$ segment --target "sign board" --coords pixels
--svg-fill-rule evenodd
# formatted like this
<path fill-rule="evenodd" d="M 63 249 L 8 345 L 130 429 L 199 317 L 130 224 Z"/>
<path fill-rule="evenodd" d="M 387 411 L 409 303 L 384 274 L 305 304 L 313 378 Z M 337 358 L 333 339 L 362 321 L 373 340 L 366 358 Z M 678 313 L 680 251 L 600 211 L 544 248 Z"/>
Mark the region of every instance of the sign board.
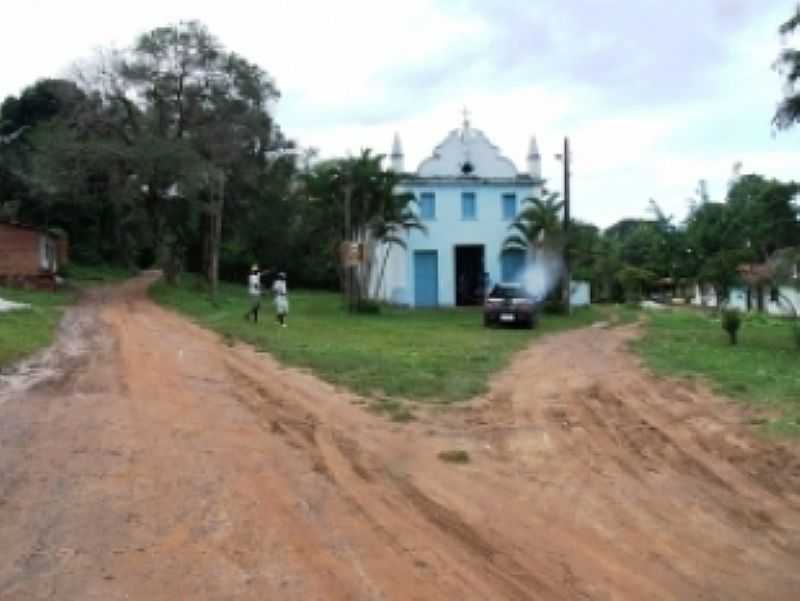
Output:
<path fill-rule="evenodd" d="M 354 242 L 343 242 L 340 247 L 340 254 L 342 262 L 345 266 L 350 267 L 357 266 L 364 262 L 364 246 L 362 243 Z"/>

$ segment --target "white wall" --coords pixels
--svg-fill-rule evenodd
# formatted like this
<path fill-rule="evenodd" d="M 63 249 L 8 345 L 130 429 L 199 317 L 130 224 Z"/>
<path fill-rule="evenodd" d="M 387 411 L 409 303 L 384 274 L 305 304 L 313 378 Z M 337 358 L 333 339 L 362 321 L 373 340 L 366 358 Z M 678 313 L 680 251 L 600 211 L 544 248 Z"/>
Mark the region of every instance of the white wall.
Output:
<path fill-rule="evenodd" d="M 570 302 L 572 307 L 580 307 L 589 306 L 591 303 L 591 287 L 589 282 L 583 281 L 576 281 L 572 280 L 570 287 Z"/>
<path fill-rule="evenodd" d="M 400 305 L 408 304 L 407 295 L 407 277 L 406 268 L 407 264 L 406 251 L 398 245 L 390 245 L 388 258 L 380 290 L 377 298 L 390 303 Z M 380 275 L 384 254 L 387 248 L 384 244 L 377 249 L 376 262 L 372 272 L 373 280 L 370 286 L 370 293 L 375 290 Z"/>
<path fill-rule="evenodd" d="M 771 300 L 771 291 L 768 285 L 763 288 L 763 304 L 765 311 L 769 314 L 779 316 L 790 316 L 793 312 L 791 304 L 796 310 L 800 311 L 800 291 L 792 286 L 779 286 L 780 297 L 776 303 Z M 699 286 L 695 286 L 695 294 L 691 304 L 698 306 L 717 307 L 718 300 L 712 288 L 708 285 L 701 291 Z M 742 311 L 747 311 L 747 289 L 743 287 L 735 287 L 730 290 L 727 306 Z M 758 304 L 757 293 L 755 289 L 751 290 L 751 310 L 755 311 Z"/>
<path fill-rule="evenodd" d="M 789 286 L 781 286 L 779 289 L 780 295 L 777 302 L 772 302 L 769 288 L 764 291 L 764 307 L 769 314 L 781 316 L 792 316 L 795 310 L 800 312 L 800 291 L 796 288 Z"/>

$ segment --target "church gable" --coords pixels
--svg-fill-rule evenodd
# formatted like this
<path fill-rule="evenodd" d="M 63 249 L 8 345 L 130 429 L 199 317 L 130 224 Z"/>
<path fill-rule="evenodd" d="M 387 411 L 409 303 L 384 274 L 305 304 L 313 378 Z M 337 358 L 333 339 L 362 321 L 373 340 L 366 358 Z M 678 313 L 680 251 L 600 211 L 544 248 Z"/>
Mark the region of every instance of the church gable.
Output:
<path fill-rule="evenodd" d="M 422 162 L 417 171 L 418 177 L 466 177 L 491 178 L 517 178 L 518 171 L 512 161 L 501 154 L 499 149 L 479 130 L 473 129 L 466 123 L 462 129 L 452 131 L 443 142 L 434 149 L 433 155 Z"/>

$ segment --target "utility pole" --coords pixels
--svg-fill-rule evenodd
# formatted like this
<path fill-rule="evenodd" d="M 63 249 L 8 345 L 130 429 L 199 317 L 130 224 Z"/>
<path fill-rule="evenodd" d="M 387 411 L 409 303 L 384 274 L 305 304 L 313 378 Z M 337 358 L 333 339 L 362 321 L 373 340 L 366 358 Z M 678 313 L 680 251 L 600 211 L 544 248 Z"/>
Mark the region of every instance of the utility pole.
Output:
<path fill-rule="evenodd" d="M 351 201 L 353 184 L 351 179 L 345 183 L 345 236 L 347 247 L 347 261 L 345 265 L 345 282 L 347 302 L 349 312 L 353 312 L 353 284 L 351 260 L 352 246 L 351 215 Z M 348 177 L 352 177 L 352 173 Z"/>
<path fill-rule="evenodd" d="M 570 223 L 571 216 L 570 209 L 570 157 L 569 138 L 565 136 L 564 143 L 563 163 L 564 165 L 564 181 L 563 185 L 564 197 L 564 215 L 563 222 L 564 244 L 563 250 L 564 256 L 564 280 L 563 301 L 566 314 L 571 314 L 571 280 L 569 251 Z"/>

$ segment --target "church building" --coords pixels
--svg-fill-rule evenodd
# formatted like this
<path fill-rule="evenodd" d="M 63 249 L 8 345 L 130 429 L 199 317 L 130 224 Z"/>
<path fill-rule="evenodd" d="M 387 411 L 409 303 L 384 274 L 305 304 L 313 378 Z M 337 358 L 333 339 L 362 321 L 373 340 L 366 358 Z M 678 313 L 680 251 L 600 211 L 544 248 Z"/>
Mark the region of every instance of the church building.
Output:
<path fill-rule="evenodd" d="M 525 200 L 540 193 L 542 185 L 540 156 L 535 138 L 530 140 L 527 156 L 527 170 L 522 172 L 480 130 L 473 128 L 465 115 L 462 127 L 450 132 L 413 173 L 407 173 L 401 184 L 401 190 L 413 193 L 417 200 L 416 209 L 427 231 L 412 230 L 405 235 L 406 247 L 392 246 L 378 297 L 394 304 L 419 307 L 476 305 L 482 303 L 486 288 L 491 283 L 517 281 L 525 265 L 525 252 L 518 250 L 503 251 L 503 242 L 510 233 L 509 227 Z M 390 157 L 392 169 L 399 173 L 406 173 L 400 137 L 396 135 Z"/>

